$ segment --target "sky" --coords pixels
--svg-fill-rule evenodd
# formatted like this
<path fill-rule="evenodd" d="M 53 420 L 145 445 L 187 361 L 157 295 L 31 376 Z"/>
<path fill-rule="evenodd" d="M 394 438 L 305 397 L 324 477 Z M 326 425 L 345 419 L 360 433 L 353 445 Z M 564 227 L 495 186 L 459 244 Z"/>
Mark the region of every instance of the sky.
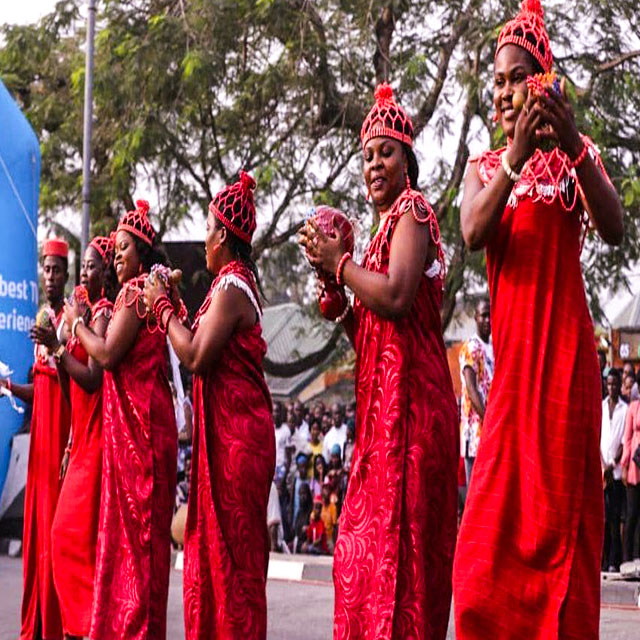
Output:
<path fill-rule="evenodd" d="M 22 2 L 13 2 L 10 0 L 3 0 L 0 3 L 0 24 L 27 24 L 35 22 L 54 9 L 57 0 L 25 0 Z"/>
<path fill-rule="evenodd" d="M 55 8 L 56 0 L 24 0 L 20 3 L 9 0 L 0 0 L 0 24 L 27 24 L 35 22 Z M 606 315 L 611 322 L 633 295 L 627 291 L 623 291 L 613 295 L 609 292 L 603 293 L 603 297 L 606 301 L 604 307 Z M 204 233 L 200 226 L 199 221 L 188 221 L 181 229 L 177 229 L 166 239 L 178 239 L 178 237 L 187 236 L 203 240 Z M 633 269 L 630 285 L 633 293 L 640 292 L 640 274 L 637 269 Z"/>

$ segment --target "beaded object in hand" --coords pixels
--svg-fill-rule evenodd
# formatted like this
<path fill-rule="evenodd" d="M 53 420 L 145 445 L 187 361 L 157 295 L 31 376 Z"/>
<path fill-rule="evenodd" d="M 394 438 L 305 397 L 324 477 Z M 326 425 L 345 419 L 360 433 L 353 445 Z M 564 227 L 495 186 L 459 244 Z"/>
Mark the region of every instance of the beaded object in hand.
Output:
<path fill-rule="evenodd" d="M 316 271 L 320 282 L 320 290 L 318 296 L 318 302 L 321 313 L 325 318 L 334 321 L 343 315 L 348 305 L 348 299 L 343 286 L 337 282 L 335 276 L 318 267 Z M 354 235 L 353 226 L 345 214 L 339 210 L 322 205 L 310 210 L 308 218 L 313 218 L 323 232 L 328 235 L 333 235 L 337 229 L 343 240 L 345 254 L 352 254 L 354 249 Z"/>
<path fill-rule="evenodd" d="M 558 96 L 561 96 L 561 91 L 560 82 L 555 72 L 554 71 L 546 73 L 540 73 L 528 76 L 526 82 L 530 93 L 537 97 L 545 94 L 553 90 Z"/>

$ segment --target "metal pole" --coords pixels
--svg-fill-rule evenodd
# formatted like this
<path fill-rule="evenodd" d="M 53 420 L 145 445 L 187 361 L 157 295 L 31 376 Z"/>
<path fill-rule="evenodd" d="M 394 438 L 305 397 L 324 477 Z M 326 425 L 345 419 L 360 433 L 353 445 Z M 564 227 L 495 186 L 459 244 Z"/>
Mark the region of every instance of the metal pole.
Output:
<path fill-rule="evenodd" d="M 88 0 L 87 32 L 86 39 L 86 57 L 85 80 L 84 114 L 83 160 L 82 213 L 81 244 L 81 250 L 83 255 L 89 241 L 90 219 L 90 176 L 91 154 L 93 98 L 94 39 L 96 7 L 95 0 Z"/>

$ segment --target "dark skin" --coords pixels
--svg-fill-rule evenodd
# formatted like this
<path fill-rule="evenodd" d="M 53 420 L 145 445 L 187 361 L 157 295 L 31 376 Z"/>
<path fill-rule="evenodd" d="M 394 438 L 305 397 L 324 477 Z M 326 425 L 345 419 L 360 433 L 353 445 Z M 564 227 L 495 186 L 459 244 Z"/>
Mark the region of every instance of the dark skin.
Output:
<path fill-rule="evenodd" d="M 506 157 L 511 169 L 519 173 L 544 140 L 552 140 L 573 160 L 579 156 L 583 147 L 571 106 L 566 96 L 564 78 L 561 83 L 561 97 L 552 92 L 536 98 L 528 92 L 526 77 L 535 73 L 533 58 L 522 48 L 510 44 L 501 48 L 496 57 L 494 68 L 494 104 L 505 135 L 513 141 Z M 499 169 L 489 184 L 484 187 L 473 165 L 467 172 L 461 209 L 461 228 L 464 241 L 470 250 L 482 249 L 495 233 L 514 185 L 503 169 Z M 583 191 L 582 204 L 588 214 L 592 224 L 606 243 L 614 245 L 621 244 L 623 233 L 623 210 L 615 190 L 607 181 L 589 155 L 576 168 L 578 178 Z M 525 107 L 519 112 L 513 108 L 513 96 L 517 90 L 526 96 Z"/>
<path fill-rule="evenodd" d="M 411 215 L 402 215 L 397 224 L 391 242 L 388 274 L 375 273 L 359 266 L 351 259 L 347 260 L 342 273 L 343 280 L 365 306 L 384 318 L 401 319 L 409 313 L 415 297 L 426 262 L 435 260 L 436 248 L 430 242 L 428 226 L 418 224 Z M 363 170 L 365 182 L 377 211 L 382 214 L 390 208 L 406 187 L 407 159 L 400 142 L 390 138 L 379 137 L 371 140 L 365 145 Z M 336 228 L 332 235 L 325 234 L 311 218 L 308 225 L 301 230 L 299 242 L 305 248 L 310 264 L 335 275 L 340 260 L 344 253 L 343 239 Z M 353 315 L 350 311 L 343 322 L 343 326 L 352 343 L 354 338 Z"/>
<path fill-rule="evenodd" d="M 463 373 L 470 401 L 474 409 L 483 420 L 485 409 L 485 403 L 477 386 L 477 378 L 476 373 L 470 366 L 464 368 Z M 475 318 L 478 335 L 485 343 L 489 342 L 491 330 L 490 317 L 490 306 L 488 301 L 480 301 L 476 307 Z"/>
<path fill-rule="evenodd" d="M 86 365 L 82 363 L 65 350 L 57 363 L 58 376 L 65 396 L 69 399 L 69 376 L 87 393 L 95 393 L 102 385 L 103 370 L 91 356 Z M 85 252 L 81 268 L 80 282 L 87 290 L 91 304 L 95 304 L 101 297 L 104 283 L 105 271 L 104 264 L 100 255 L 93 247 L 89 246 Z M 58 349 L 60 343 L 55 332 L 51 329 L 43 329 L 39 334 L 36 341 L 46 346 L 52 354 Z M 91 324 L 91 329 L 97 336 L 101 337 L 105 335 L 108 322 L 107 318 L 101 316 Z M 62 479 L 66 473 L 69 459 L 69 450 L 72 440 L 72 433 L 70 433 L 68 446 L 62 461 L 60 475 Z"/>
<path fill-rule="evenodd" d="M 207 311 L 201 318 L 198 330 L 194 333 L 186 327 L 173 315 L 169 321 L 167 334 L 178 357 L 184 366 L 193 373 L 204 373 L 217 361 L 233 333 L 247 330 L 253 327 L 258 320 L 256 311 L 244 292 L 236 287 L 230 287 L 219 291 L 215 294 Z M 207 270 L 215 276 L 226 265 L 236 258 L 229 245 L 230 232 L 209 212 L 207 220 L 207 232 L 205 242 Z M 146 282 L 144 293 L 145 304 L 150 308 L 159 296 L 166 294 L 166 290 L 161 283 L 152 283 Z"/>
<path fill-rule="evenodd" d="M 111 320 L 109 334 L 100 336 L 96 334 L 89 328 L 81 324 L 77 324 L 76 335 L 90 356 L 102 369 L 113 370 L 123 359 L 131 349 L 136 339 L 138 331 L 146 314 L 146 309 L 141 300 L 137 300 L 137 305 L 123 306 L 115 312 Z M 135 246 L 133 236 L 124 230 L 119 230 L 116 235 L 114 264 L 118 281 L 122 284 L 142 273 L 142 267 L 138 253 Z M 81 315 L 81 309 L 76 301 L 73 306 L 66 303 L 64 315 L 66 326 L 72 326 L 75 319 Z"/>
<path fill-rule="evenodd" d="M 42 274 L 45 293 L 48 303 L 57 315 L 61 310 L 64 303 L 64 289 L 69 276 L 63 259 L 57 256 L 44 256 L 42 266 Z M 23 401 L 29 403 L 33 403 L 33 384 L 23 384 L 11 383 L 11 390 L 14 395 Z M 39 344 L 45 344 L 44 339 L 51 335 L 55 336 L 55 330 L 51 329 L 48 330 L 34 325 L 30 331 L 30 336 L 33 341 Z M 0 386 L 8 387 L 7 380 L 0 380 Z"/>

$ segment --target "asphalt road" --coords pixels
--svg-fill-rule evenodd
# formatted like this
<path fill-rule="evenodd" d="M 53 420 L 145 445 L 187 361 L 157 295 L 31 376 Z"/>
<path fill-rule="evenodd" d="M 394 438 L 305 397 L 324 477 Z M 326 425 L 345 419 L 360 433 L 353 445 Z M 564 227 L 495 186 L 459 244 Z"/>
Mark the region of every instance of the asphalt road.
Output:
<path fill-rule="evenodd" d="M 267 591 L 269 612 L 268 617 L 268 640 L 294 640 L 303 636 L 307 640 L 329 640 L 331 636 L 333 604 L 333 589 L 331 584 L 269 580 Z M 18 633 L 22 583 L 22 569 L 21 560 L 0 556 L 0 640 L 16 640 Z M 640 609 L 603 607 L 601 611 L 601 640 L 640 640 Z M 168 610 L 168 640 L 184 640 L 182 596 L 182 573 L 172 569 Z M 446 640 L 456 640 L 451 624 Z"/>

